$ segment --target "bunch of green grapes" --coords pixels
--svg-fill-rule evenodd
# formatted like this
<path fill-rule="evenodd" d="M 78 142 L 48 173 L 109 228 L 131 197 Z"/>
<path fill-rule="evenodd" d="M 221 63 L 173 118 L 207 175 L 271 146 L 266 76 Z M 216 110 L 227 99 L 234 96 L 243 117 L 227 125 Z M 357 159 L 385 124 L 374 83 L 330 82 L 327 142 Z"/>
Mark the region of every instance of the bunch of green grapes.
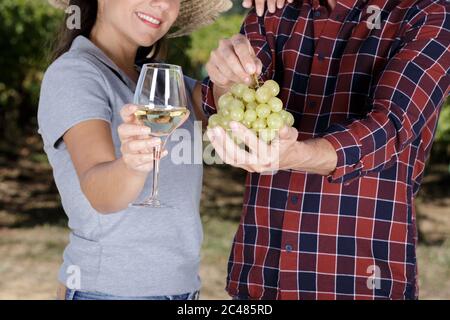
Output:
<path fill-rule="evenodd" d="M 226 93 L 219 98 L 218 103 L 218 113 L 210 116 L 208 126 L 210 128 L 220 126 L 228 132 L 230 121 L 236 121 L 241 123 L 254 132 L 259 138 L 268 143 L 275 139 L 278 130 L 285 126 L 293 127 L 294 121 L 294 116 L 283 108 L 283 102 L 277 96 L 280 91 L 280 86 L 273 80 L 268 80 L 261 86 L 255 89 L 244 84 L 236 84 L 232 86 L 230 92 Z"/>

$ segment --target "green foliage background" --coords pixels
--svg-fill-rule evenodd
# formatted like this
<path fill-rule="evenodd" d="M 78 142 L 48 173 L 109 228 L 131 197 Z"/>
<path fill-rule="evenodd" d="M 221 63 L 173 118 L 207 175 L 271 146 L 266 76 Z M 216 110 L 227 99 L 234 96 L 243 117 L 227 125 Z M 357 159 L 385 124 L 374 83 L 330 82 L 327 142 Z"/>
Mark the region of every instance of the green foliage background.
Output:
<path fill-rule="evenodd" d="M 49 63 L 47 59 L 55 33 L 62 20 L 62 12 L 49 6 L 46 0 L 1 0 L 0 5 L 0 113 L 0 144 L 17 144 L 18 139 L 36 131 L 36 115 L 40 84 L 43 73 Z M 210 53 L 217 45 L 219 39 L 230 36 L 238 32 L 245 13 L 237 3 L 228 14 L 221 17 L 215 24 L 197 31 L 190 36 L 176 39 L 170 40 L 168 62 L 183 65 L 186 74 L 199 79 L 203 78 L 206 74 L 203 66 L 209 58 Z M 447 102 L 442 111 L 438 129 L 436 133 L 436 140 L 434 152 L 438 154 L 435 158 L 448 163 L 450 158 L 450 104 Z"/>

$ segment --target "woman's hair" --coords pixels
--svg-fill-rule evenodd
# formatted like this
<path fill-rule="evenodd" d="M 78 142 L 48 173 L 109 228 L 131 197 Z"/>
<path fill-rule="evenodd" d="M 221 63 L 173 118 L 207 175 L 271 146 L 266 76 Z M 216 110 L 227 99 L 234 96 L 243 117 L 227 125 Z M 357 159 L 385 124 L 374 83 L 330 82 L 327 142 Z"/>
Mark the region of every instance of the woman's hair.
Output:
<path fill-rule="evenodd" d="M 74 5 L 79 7 L 81 16 L 80 18 L 81 26 L 80 28 L 67 28 L 66 22 L 69 17 L 69 13 L 66 13 L 64 20 L 58 33 L 56 39 L 51 56 L 51 61 L 54 61 L 69 50 L 74 40 L 77 36 L 82 35 L 88 39 L 97 19 L 98 5 L 97 0 L 70 0 L 70 5 Z M 160 55 L 163 39 L 154 44 L 154 51 L 153 46 L 146 48 L 142 47 L 138 49 L 136 61 L 149 60 L 145 58 L 155 58 Z M 151 57 L 147 57 L 151 51 L 152 53 Z"/>

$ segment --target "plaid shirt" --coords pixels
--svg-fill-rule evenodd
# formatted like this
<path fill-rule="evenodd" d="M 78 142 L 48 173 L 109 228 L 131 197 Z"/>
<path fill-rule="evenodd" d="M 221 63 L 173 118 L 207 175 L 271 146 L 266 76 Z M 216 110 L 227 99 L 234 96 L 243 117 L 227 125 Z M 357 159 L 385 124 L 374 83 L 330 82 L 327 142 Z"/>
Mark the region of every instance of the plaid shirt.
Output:
<path fill-rule="evenodd" d="M 280 97 L 294 117 L 300 140 L 323 137 L 333 145 L 338 155 L 337 169 L 328 177 L 292 170 L 280 171 L 274 175 L 248 174 L 246 182 L 243 213 L 230 256 L 227 289 L 230 295 L 253 299 L 412 299 L 418 298 L 414 199 L 419 189 L 426 159 L 430 151 L 441 106 L 449 93 L 450 75 L 450 4 L 448 0 L 339 0 L 331 13 L 316 0 L 305 0 L 288 5 L 274 14 L 266 13 L 264 18 L 258 18 L 254 11 L 248 15 L 242 28 L 264 65 L 263 79 L 273 78 L 283 86 Z M 215 111 L 211 80 L 205 79 L 203 85 L 204 111 L 209 114 Z M 381 8 L 381 28 L 370 28 L 373 16 L 370 5 Z"/>

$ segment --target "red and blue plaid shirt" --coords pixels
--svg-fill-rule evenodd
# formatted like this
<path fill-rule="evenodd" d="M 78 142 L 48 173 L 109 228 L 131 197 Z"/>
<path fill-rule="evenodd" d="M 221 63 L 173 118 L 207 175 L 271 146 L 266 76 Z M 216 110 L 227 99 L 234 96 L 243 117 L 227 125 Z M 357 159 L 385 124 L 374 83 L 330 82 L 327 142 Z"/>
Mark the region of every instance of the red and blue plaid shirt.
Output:
<path fill-rule="evenodd" d="M 294 117 L 300 140 L 323 137 L 335 147 L 338 157 L 337 169 L 328 177 L 292 170 L 280 171 L 274 175 L 249 174 L 246 181 L 243 214 L 233 245 L 229 263 L 227 289 L 230 295 L 253 299 L 417 299 L 416 229 L 414 203 L 432 143 L 441 106 L 449 94 L 450 76 L 450 2 L 445 0 L 339 0 L 331 13 L 316 0 L 304 0 L 288 5 L 274 14 L 267 13 L 259 19 L 253 11 L 248 15 L 242 28 L 263 63 L 263 79 L 274 79 L 282 85 L 280 97 Z M 207 79 L 203 83 L 204 109 L 209 115 L 215 111 L 211 80 Z M 380 28 L 376 28 L 376 20 L 373 15 L 377 8 L 372 6 L 380 7 Z"/>

